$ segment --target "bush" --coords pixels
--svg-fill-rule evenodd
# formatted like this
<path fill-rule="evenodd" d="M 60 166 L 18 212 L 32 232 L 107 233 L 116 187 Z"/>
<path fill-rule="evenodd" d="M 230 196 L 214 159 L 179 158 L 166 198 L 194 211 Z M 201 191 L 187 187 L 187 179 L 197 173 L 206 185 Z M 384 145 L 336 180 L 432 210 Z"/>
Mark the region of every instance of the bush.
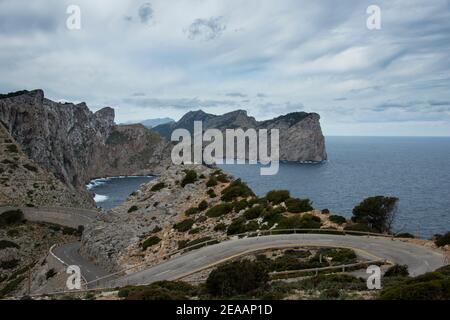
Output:
<path fill-rule="evenodd" d="M 385 272 L 384 277 L 405 277 L 409 276 L 408 266 L 406 265 L 399 265 L 397 264 L 391 267 Z"/>
<path fill-rule="evenodd" d="M 313 210 L 310 200 L 308 199 L 288 198 L 285 202 L 287 209 L 288 212 L 295 213 L 300 213 L 307 212 Z"/>
<path fill-rule="evenodd" d="M 11 269 L 16 268 L 19 264 L 19 260 L 15 259 L 12 260 L 6 261 L 4 261 L 0 262 L 0 269 Z"/>
<path fill-rule="evenodd" d="M 242 210 L 246 209 L 249 205 L 246 199 L 241 199 L 243 200 L 233 202 L 234 211 L 237 213 L 238 213 Z"/>
<path fill-rule="evenodd" d="M 155 184 L 151 189 L 151 191 L 155 192 L 160 190 L 164 188 L 166 187 L 164 186 L 166 186 L 164 182 L 162 182 Z"/>
<path fill-rule="evenodd" d="M 254 262 L 247 260 L 243 260 L 241 261 L 237 261 L 226 264 L 215 269 L 210 274 L 206 282 L 206 288 L 209 294 L 218 297 L 230 297 L 236 295 L 248 293 L 264 286 L 269 279 L 268 273 L 264 265 L 259 262 Z"/>
<path fill-rule="evenodd" d="M 210 198 L 214 198 L 217 197 L 217 194 L 215 193 L 213 189 L 209 189 L 208 188 L 207 193 Z"/>
<path fill-rule="evenodd" d="M 218 174 L 216 177 L 218 182 L 219 181 L 221 183 L 225 183 L 229 182 L 229 179 L 227 175 L 223 173 Z"/>
<path fill-rule="evenodd" d="M 318 229 L 322 226 L 320 218 L 317 217 L 309 214 L 305 214 L 302 216 L 283 217 L 280 221 L 277 227 L 277 229 Z"/>
<path fill-rule="evenodd" d="M 287 190 L 274 190 L 267 193 L 266 198 L 268 201 L 275 205 L 279 204 L 285 201 L 290 198 L 290 192 Z"/>
<path fill-rule="evenodd" d="M 370 227 L 365 224 L 357 223 L 351 223 L 353 224 L 346 225 L 344 228 L 344 230 L 349 231 L 368 232 L 375 232 Z"/>
<path fill-rule="evenodd" d="M 208 208 L 208 204 L 204 199 L 203 202 L 202 200 L 198 206 L 198 210 L 201 212 L 207 209 Z"/>
<path fill-rule="evenodd" d="M 179 232 L 185 232 L 191 229 L 192 225 L 194 224 L 194 220 L 192 219 L 187 219 L 175 224 L 174 224 L 173 228 Z"/>
<path fill-rule="evenodd" d="M 188 216 L 194 215 L 198 213 L 199 212 L 198 208 L 193 208 L 195 207 L 191 208 L 185 211 L 185 215 Z"/>
<path fill-rule="evenodd" d="M 35 172 L 39 171 L 37 170 L 39 169 L 35 166 L 28 164 L 23 164 L 23 167 L 30 171 Z"/>
<path fill-rule="evenodd" d="M 0 250 L 8 248 L 13 248 L 20 249 L 20 246 L 17 244 L 13 242 L 6 240 L 0 240 Z"/>
<path fill-rule="evenodd" d="M 438 247 L 442 247 L 450 244 L 450 232 L 447 232 L 445 235 L 439 236 L 436 238 L 435 243 Z"/>
<path fill-rule="evenodd" d="M 133 206 L 129 208 L 128 213 L 130 213 L 138 210 L 139 208 L 135 205 L 133 205 Z"/>
<path fill-rule="evenodd" d="M 24 221 L 24 216 L 22 211 L 20 210 L 9 210 L 11 211 L 6 211 L 1 214 L 0 215 L 0 227 L 16 224 L 20 223 Z"/>
<path fill-rule="evenodd" d="M 415 236 L 409 233 L 399 233 L 394 236 L 397 238 L 411 238 L 411 239 L 415 238 Z"/>
<path fill-rule="evenodd" d="M 249 221 L 248 223 L 244 216 L 234 219 L 227 229 L 227 234 L 229 235 L 233 235 L 240 234 L 248 232 L 255 231 L 259 229 L 259 224 L 255 221 Z"/>
<path fill-rule="evenodd" d="M 224 223 L 220 223 L 218 224 L 214 227 L 214 231 L 218 232 L 220 231 L 224 231 L 228 228 L 227 227 Z"/>
<path fill-rule="evenodd" d="M 162 240 L 160 238 L 156 236 L 153 236 L 147 239 L 142 243 L 142 247 L 143 251 L 148 250 L 146 249 L 157 244 Z"/>
<path fill-rule="evenodd" d="M 254 196 L 254 194 L 252 190 L 244 183 L 239 179 L 238 179 L 234 181 L 222 191 L 222 195 L 221 200 L 224 201 L 228 201 L 226 202 L 232 201 L 239 197 L 246 198 L 250 196 Z"/>
<path fill-rule="evenodd" d="M 264 210 L 264 207 L 263 207 L 259 205 L 248 209 L 244 212 L 244 217 L 248 220 L 256 219 L 256 218 L 260 217 Z"/>
<path fill-rule="evenodd" d="M 18 149 L 16 145 L 12 144 L 10 144 L 6 146 L 7 150 L 12 153 L 18 153 Z"/>
<path fill-rule="evenodd" d="M 130 286 L 122 288 L 118 291 L 118 296 L 127 300 L 186 300 L 191 296 L 195 294 L 196 289 L 192 285 L 179 281 L 160 281 L 147 286 Z"/>
<path fill-rule="evenodd" d="M 184 187 L 189 184 L 191 184 L 197 181 L 198 180 L 197 173 L 195 170 L 186 170 L 185 172 L 185 176 L 181 182 L 181 186 Z"/>
<path fill-rule="evenodd" d="M 324 209 L 320 212 L 323 214 L 330 214 L 330 210 L 328 209 Z"/>
<path fill-rule="evenodd" d="M 50 269 L 46 272 L 46 278 L 47 280 L 55 276 L 58 273 L 55 271 L 56 270 L 52 268 Z"/>
<path fill-rule="evenodd" d="M 211 208 L 207 211 L 205 215 L 208 217 L 219 217 L 227 214 L 233 211 L 233 205 L 228 203 L 221 203 L 223 204 L 219 204 Z"/>
<path fill-rule="evenodd" d="M 339 225 L 341 225 L 345 223 L 347 222 L 345 221 L 347 221 L 345 217 L 337 215 L 331 215 L 329 218 L 330 221 Z"/>
<path fill-rule="evenodd" d="M 375 197 L 371 197 L 364 200 L 353 209 L 353 215 L 352 220 L 353 222 L 365 224 L 377 232 L 383 233 L 386 232 L 390 232 L 395 216 L 397 206 L 398 198 L 392 197 L 377 196 Z"/>
<path fill-rule="evenodd" d="M 208 181 L 207 180 L 206 186 L 209 187 L 213 187 L 217 185 L 218 184 L 217 179 L 213 176 L 212 175 Z"/>

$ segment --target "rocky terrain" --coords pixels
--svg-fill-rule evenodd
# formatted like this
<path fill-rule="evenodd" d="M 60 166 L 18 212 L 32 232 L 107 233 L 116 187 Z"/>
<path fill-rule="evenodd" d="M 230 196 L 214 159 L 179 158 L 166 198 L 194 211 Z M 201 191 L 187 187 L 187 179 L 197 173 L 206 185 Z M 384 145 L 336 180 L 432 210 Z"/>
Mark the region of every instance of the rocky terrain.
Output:
<path fill-rule="evenodd" d="M 342 229 L 346 220 L 337 223 L 330 220 L 330 214 L 313 209 L 307 199 L 291 198 L 288 191 L 281 191 L 265 198 L 257 198 L 245 184 L 219 170 L 201 165 L 187 165 L 183 166 L 170 166 L 156 179 L 144 185 L 130 196 L 121 206 L 103 215 L 103 220 L 86 227 L 82 239 L 82 254 L 112 272 L 144 264 L 152 265 L 162 261 L 169 253 L 207 241 L 220 240 L 227 236 L 250 231 L 265 230 L 278 227 L 283 228 L 327 228 Z"/>
<path fill-rule="evenodd" d="M 94 205 L 92 199 L 87 196 L 83 196 L 72 190 L 59 180 L 51 173 L 43 169 L 24 154 L 20 147 L 9 134 L 1 123 L 0 125 L 0 205 L 16 206 L 20 207 L 27 206 L 73 207 L 82 208 L 88 208 Z"/>
<path fill-rule="evenodd" d="M 20 146 L 26 155 L 44 169 L 49 171 L 69 187 L 78 191 L 82 191 L 87 181 L 94 177 L 137 174 L 153 172 L 167 157 L 167 142 L 155 133 L 141 125 L 115 125 L 114 120 L 114 110 L 108 107 L 92 113 L 84 103 L 75 104 L 71 103 L 58 103 L 45 98 L 42 89 L 32 91 L 24 91 L 0 96 L 0 121 Z"/>
<path fill-rule="evenodd" d="M 327 159 L 325 144 L 325 140 L 320 127 L 320 116 L 315 113 L 296 112 L 285 115 L 266 121 L 256 121 L 255 118 L 248 116 L 246 111 L 242 110 L 233 111 L 220 116 L 209 114 L 200 110 L 187 113 L 179 121 L 160 125 L 153 129 L 159 133 L 167 139 L 170 140 L 171 133 L 176 129 L 183 128 L 193 132 L 194 121 L 203 121 L 203 130 L 213 128 L 221 130 L 241 128 L 245 130 L 251 128 L 258 129 L 278 129 L 280 132 L 280 160 L 298 162 L 311 161 L 315 161 L 319 162 Z"/>

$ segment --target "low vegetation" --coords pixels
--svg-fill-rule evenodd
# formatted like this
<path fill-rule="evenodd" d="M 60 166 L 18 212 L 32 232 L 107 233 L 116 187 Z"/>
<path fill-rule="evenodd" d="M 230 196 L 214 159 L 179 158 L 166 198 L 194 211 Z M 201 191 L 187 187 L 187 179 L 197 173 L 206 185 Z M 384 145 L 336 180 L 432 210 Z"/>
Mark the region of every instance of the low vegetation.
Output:
<path fill-rule="evenodd" d="M 179 232 L 185 232 L 189 231 L 192 227 L 194 223 L 194 220 L 192 219 L 186 219 L 182 221 L 173 225 L 173 228 Z"/>
<path fill-rule="evenodd" d="M 0 227 L 4 227 L 10 225 L 18 224 L 23 222 L 24 220 L 24 216 L 22 211 L 20 210 L 8 210 L 10 211 L 6 211 L 1 214 L 0 215 Z"/>
<path fill-rule="evenodd" d="M 441 235 L 437 235 L 435 240 L 435 244 L 439 247 L 444 247 L 442 246 L 450 245 L 450 232 L 445 233 L 447 234 Z"/>
<path fill-rule="evenodd" d="M 213 207 L 206 211 L 205 215 L 208 217 L 219 217 L 227 214 L 233 211 L 233 205 L 229 203 L 222 203 Z"/>
<path fill-rule="evenodd" d="M 244 183 L 239 179 L 237 179 L 228 185 L 222 192 L 221 200 L 223 201 L 230 202 L 237 199 L 238 198 L 246 198 L 254 195 L 253 191 Z"/>
<path fill-rule="evenodd" d="M 158 237 L 156 236 L 151 236 L 142 243 L 142 250 L 144 251 L 148 249 L 148 248 L 153 246 L 159 243 L 162 240 Z"/>
<path fill-rule="evenodd" d="M 186 170 L 185 172 L 185 176 L 182 180 L 181 183 L 181 187 L 184 187 L 189 184 L 195 183 L 198 179 L 197 172 L 194 170 Z"/>
<path fill-rule="evenodd" d="M 330 217 L 329 215 L 329 220 L 332 222 L 337 224 L 340 225 L 344 224 L 347 221 L 345 217 L 337 215 L 331 215 Z"/>
<path fill-rule="evenodd" d="M 163 182 L 159 182 L 161 183 L 158 183 L 153 186 L 152 185 L 151 191 L 156 192 L 161 190 L 166 187 L 165 183 Z"/>

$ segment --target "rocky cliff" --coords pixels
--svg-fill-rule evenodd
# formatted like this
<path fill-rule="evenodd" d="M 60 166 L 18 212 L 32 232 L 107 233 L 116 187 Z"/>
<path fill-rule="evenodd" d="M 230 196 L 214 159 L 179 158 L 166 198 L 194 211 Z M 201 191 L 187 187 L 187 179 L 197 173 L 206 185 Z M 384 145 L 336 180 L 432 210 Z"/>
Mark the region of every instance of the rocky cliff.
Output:
<path fill-rule="evenodd" d="M 114 125 L 114 110 L 110 108 L 104 108 L 94 113 L 89 110 L 85 103 L 76 104 L 70 103 L 58 103 L 45 98 L 42 89 L 32 91 L 24 91 L 0 96 L 0 121 L 21 147 L 27 156 L 43 168 L 51 172 L 69 187 L 79 191 L 84 189 L 84 185 L 93 177 L 150 173 L 167 157 L 167 142 L 158 134 L 146 128 L 142 125 Z"/>
<path fill-rule="evenodd" d="M 24 207 L 41 206 L 59 207 L 59 206 L 88 208 L 93 206 L 93 202 L 87 194 L 80 194 L 73 190 L 71 190 L 51 173 L 43 169 L 33 161 L 28 158 L 2 125 L 0 123 L 0 206 L 4 205 Z"/>
<path fill-rule="evenodd" d="M 251 128 L 258 129 L 278 129 L 280 132 L 280 160 L 300 162 L 309 161 L 315 161 L 319 162 L 327 159 L 324 136 L 323 136 L 320 124 L 320 116 L 315 113 L 296 112 L 285 115 L 266 121 L 256 121 L 255 118 L 248 116 L 246 111 L 242 110 L 233 111 L 220 116 L 209 114 L 200 110 L 190 112 L 181 118 L 178 122 L 165 124 L 155 127 L 154 130 L 170 140 L 170 135 L 175 129 L 182 128 L 187 129 L 191 132 L 193 131 L 194 121 L 203 121 L 203 130 L 211 128 L 215 128 L 220 130 L 241 128 L 245 130 Z"/>

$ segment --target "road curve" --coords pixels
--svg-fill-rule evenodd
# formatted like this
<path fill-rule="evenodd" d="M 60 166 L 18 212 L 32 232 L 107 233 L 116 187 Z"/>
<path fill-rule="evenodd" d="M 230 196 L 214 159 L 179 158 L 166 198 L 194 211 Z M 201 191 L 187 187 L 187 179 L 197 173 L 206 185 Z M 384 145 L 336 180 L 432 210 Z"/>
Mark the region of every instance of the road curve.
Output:
<path fill-rule="evenodd" d="M 236 239 L 223 242 L 180 255 L 160 264 L 141 271 L 117 278 L 102 281 L 99 285 L 103 287 L 118 287 L 128 285 L 146 284 L 162 280 L 175 280 L 192 273 L 220 263 L 230 258 L 252 251 L 269 248 L 297 246 L 344 247 L 353 249 L 361 256 L 371 260 L 378 259 L 384 259 L 394 263 L 407 265 L 412 276 L 419 275 L 436 269 L 443 266 L 443 258 L 442 254 L 430 248 L 413 244 L 390 238 L 343 235 L 305 234 L 286 234 Z M 79 264 L 85 277 L 89 279 L 102 277 L 91 265 L 87 265 L 85 260 L 78 254 L 78 250 L 65 250 L 66 256 Z M 89 269 L 91 274 L 86 276 L 85 269 Z M 59 251 L 54 253 L 59 257 Z M 64 246 L 59 248 L 60 251 Z M 104 271 L 100 272 L 104 275 Z"/>

